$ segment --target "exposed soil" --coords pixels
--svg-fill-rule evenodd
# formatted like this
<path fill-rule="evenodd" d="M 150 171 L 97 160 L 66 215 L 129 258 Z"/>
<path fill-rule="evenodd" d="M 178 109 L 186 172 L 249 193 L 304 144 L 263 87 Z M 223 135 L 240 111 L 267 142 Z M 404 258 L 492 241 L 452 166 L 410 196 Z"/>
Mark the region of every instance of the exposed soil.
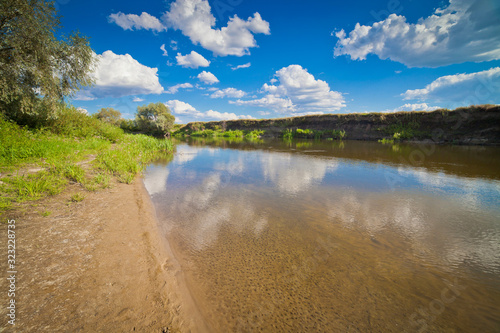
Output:
<path fill-rule="evenodd" d="M 472 145 L 500 145 L 500 106 L 494 105 L 481 105 L 451 110 L 436 110 L 431 112 L 419 111 L 387 113 L 360 113 L 315 115 L 275 119 L 218 121 L 189 123 L 178 131 L 182 133 L 187 133 L 204 129 L 247 130 L 265 130 L 264 136 L 273 137 L 279 137 L 285 129 L 294 130 L 298 128 L 324 131 L 341 130 L 345 131 L 346 139 L 376 141 L 382 139 L 392 139 L 396 132 L 406 131 L 406 137 L 402 137 L 402 141 L 416 141 L 431 140 L 435 143 L 444 144 L 448 143 Z"/>
<path fill-rule="evenodd" d="M 25 206 L 25 211 L 10 212 L 2 216 L 0 250 L 2 254 L 0 288 L 0 332 L 193 332 L 198 325 L 188 302 L 184 301 L 181 273 L 178 265 L 158 232 L 154 210 L 141 180 L 137 179 L 133 185 L 114 184 L 113 188 L 93 193 L 86 192 L 77 185 L 71 185 L 60 195 Z M 7 322 L 8 289 L 7 272 L 7 218 L 16 219 L 16 316 L 15 327 Z M 76 193 L 83 193 L 86 197 L 82 202 L 70 202 L 70 197 Z M 47 218 L 41 215 L 45 212 L 52 212 Z"/>

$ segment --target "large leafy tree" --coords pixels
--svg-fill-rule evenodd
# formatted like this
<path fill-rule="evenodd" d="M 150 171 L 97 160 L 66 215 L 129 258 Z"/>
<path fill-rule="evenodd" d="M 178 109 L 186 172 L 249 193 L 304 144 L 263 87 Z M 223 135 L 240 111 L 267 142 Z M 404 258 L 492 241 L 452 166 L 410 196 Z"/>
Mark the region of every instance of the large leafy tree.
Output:
<path fill-rule="evenodd" d="M 137 107 L 136 120 L 137 124 L 140 130 L 147 133 L 156 134 L 161 134 L 166 135 L 173 129 L 175 118 L 170 112 L 168 108 L 165 104 L 158 102 L 160 103 L 150 103 L 149 105 L 141 106 Z"/>
<path fill-rule="evenodd" d="M 94 115 L 96 118 L 113 125 L 119 126 L 122 120 L 121 116 L 121 112 L 112 108 L 101 108 Z"/>
<path fill-rule="evenodd" d="M 28 116 L 49 117 L 54 115 L 58 105 L 65 96 L 70 96 L 82 86 L 90 86 L 93 82 L 92 74 L 95 64 L 95 58 L 87 38 L 74 31 L 69 37 L 56 38 L 56 34 L 61 25 L 53 1 L 43 0 L 0 0 L 0 109 L 10 117 L 16 119 Z"/>

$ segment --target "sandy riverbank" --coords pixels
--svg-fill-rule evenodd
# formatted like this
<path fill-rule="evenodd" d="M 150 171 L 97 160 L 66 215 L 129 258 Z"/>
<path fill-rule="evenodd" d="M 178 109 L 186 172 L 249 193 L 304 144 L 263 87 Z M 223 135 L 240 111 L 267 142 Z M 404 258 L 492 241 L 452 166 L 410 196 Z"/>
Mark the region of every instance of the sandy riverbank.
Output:
<path fill-rule="evenodd" d="M 133 185 L 115 184 L 113 188 L 95 193 L 84 192 L 76 185 L 71 186 L 58 196 L 35 203 L 36 207 L 28 206 L 25 212 L 10 212 L 1 219 L 16 218 L 16 264 L 17 268 L 16 295 L 16 319 L 14 327 L 7 323 L 6 308 L 8 287 L 6 278 L 2 278 L 0 284 L 2 305 L 0 309 L 0 332 L 179 332 L 198 331 L 190 304 L 186 303 L 178 265 L 159 234 L 153 207 L 141 179 L 137 179 Z M 7 231 L 6 221 L 1 221 L 2 239 L 0 243 L 0 252 L 4 258 L 1 264 L 2 275 L 7 275 Z M 68 203 L 71 195 L 78 192 L 84 193 L 86 197 L 82 202 Z M 51 211 L 49 216 L 43 217 L 41 212 Z"/>

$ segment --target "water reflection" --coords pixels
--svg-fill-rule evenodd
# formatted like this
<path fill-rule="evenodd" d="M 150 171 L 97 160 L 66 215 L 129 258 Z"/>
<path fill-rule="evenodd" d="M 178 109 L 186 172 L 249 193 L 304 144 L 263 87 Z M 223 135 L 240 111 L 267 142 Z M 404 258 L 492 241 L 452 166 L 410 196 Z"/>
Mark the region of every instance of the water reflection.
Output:
<path fill-rule="evenodd" d="M 300 192 L 309 190 L 313 184 L 320 184 L 327 172 L 333 172 L 338 166 L 336 159 L 329 159 L 313 158 L 299 155 L 295 156 L 288 153 L 262 153 L 260 157 L 263 178 L 272 182 L 282 193 L 289 194 L 296 194 Z"/>
<path fill-rule="evenodd" d="M 149 167 L 145 176 L 145 184 L 154 202 L 161 227 L 187 274 L 203 314 L 214 331 L 332 331 L 371 331 L 400 332 L 404 327 L 408 332 L 420 330 L 411 321 L 411 314 L 441 293 L 444 281 L 458 279 L 467 286 L 467 291 L 440 316 L 427 323 L 436 331 L 479 329 L 490 332 L 499 326 L 495 310 L 500 298 L 500 182 L 498 173 L 500 162 L 495 155 L 498 149 L 438 147 L 439 155 L 431 155 L 417 166 L 407 162 L 415 146 L 398 145 L 396 149 L 372 143 L 305 142 L 262 141 L 250 143 L 243 141 L 202 140 L 179 144 L 173 161 L 168 164 L 157 163 Z"/>

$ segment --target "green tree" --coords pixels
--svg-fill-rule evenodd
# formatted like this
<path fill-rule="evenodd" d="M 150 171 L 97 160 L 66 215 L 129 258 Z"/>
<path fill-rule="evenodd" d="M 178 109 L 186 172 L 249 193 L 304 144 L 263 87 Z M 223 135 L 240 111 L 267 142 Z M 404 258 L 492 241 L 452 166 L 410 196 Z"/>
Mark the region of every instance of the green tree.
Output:
<path fill-rule="evenodd" d="M 75 32 L 68 37 L 56 38 L 56 33 L 60 26 L 60 20 L 55 8 L 54 1 L 42 0 L 1 0 L 0 5 L 0 110 L 13 119 L 20 120 L 34 116 L 48 118 L 55 116 L 57 109 L 65 96 L 70 96 L 83 86 L 90 86 L 93 82 L 92 73 L 96 64 L 94 54 L 89 45 L 88 39 Z"/>
<path fill-rule="evenodd" d="M 94 114 L 94 117 L 110 124 L 117 126 L 119 126 L 122 120 L 121 116 L 121 112 L 112 108 L 102 108 L 98 110 L 98 112 Z"/>
<path fill-rule="evenodd" d="M 166 135 L 173 129 L 175 118 L 170 112 L 168 108 L 165 104 L 158 102 L 160 103 L 151 103 L 148 105 L 137 107 L 136 122 L 140 130 L 144 132 L 157 135 L 161 134 Z"/>

